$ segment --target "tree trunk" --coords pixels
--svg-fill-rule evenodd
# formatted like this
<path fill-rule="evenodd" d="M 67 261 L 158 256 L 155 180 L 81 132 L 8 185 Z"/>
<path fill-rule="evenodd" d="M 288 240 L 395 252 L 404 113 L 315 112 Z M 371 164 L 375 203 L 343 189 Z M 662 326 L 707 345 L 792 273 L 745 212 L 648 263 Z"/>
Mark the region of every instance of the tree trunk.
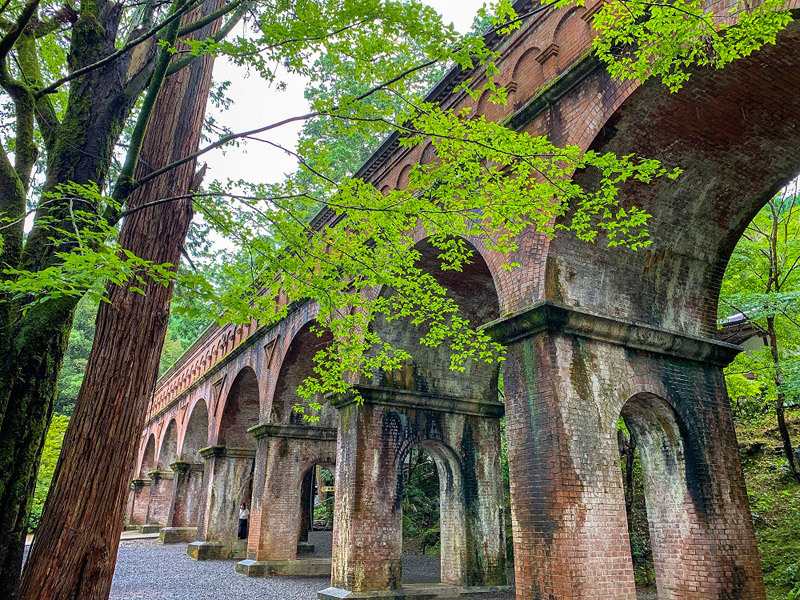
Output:
<path fill-rule="evenodd" d="M 0 598 L 12 599 L 16 596 L 30 511 L 30 499 L 34 492 L 41 452 L 50 420 L 58 376 L 69 336 L 76 300 L 72 298 L 63 298 L 59 301 L 31 308 L 25 321 L 25 326 L 15 332 L 14 346 L 21 350 L 17 366 L 20 370 L 20 376 L 14 378 L 5 417 L 0 428 L 0 471 L 3 475 L 0 481 L 0 538 Z"/>
<path fill-rule="evenodd" d="M 22 555 L 38 467 L 55 396 L 57 381 L 64 355 L 78 298 L 53 298 L 31 307 L 25 314 L 19 309 L 28 299 L 14 300 L 2 297 L 0 311 L 3 327 L 0 342 L 0 598 L 11 600 L 17 597 Z M 47 157 L 47 170 L 43 193 L 53 194 L 64 183 L 86 184 L 105 181 L 115 145 L 136 98 L 125 93 L 124 82 L 129 58 L 123 57 L 73 82 L 70 86 L 68 105 L 57 133 L 57 139 Z M 75 240 L 60 238 L 53 225 L 70 231 L 69 203 L 51 198 L 49 202 L 40 201 L 33 228 L 25 240 L 24 246 L 3 254 L 4 265 L 34 271 L 61 263 L 55 252 L 69 251 Z M 77 69 L 115 51 L 115 39 L 121 9 L 113 7 L 99 19 L 96 15 L 81 16 L 73 31 L 69 63 Z M 13 183 L 5 176 L 0 179 L 0 194 L 4 196 L 3 214 L 8 217 L 6 205 Z M 50 218 L 49 226 L 41 225 Z"/>
<path fill-rule="evenodd" d="M 131 291 L 136 282 L 106 288 L 110 303 L 103 303 L 98 313 L 94 344 L 41 521 L 22 580 L 20 597 L 29 600 L 96 600 L 108 598 L 115 564 L 130 474 L 134 466 L 137 443 L 154 387 L 167 323 L 173 287 L 154 283 L 145 276 L 144 295 Z M 141 153 L 137 178 L 195 151 L 199 144 L 207 99 L 209 94 L 213 60 L 206 56 L 168 78 L 159 95 Z M 142 258 L 159 263 L 178 264 L 192 214 L 191 200 L 179 200 L 145 208 L 126 217 L 120 236 L 121 245 Z M 135 191 L 128 206 L 140 206 L 156 199 L 187 194 L 192 184 L 195 164 L 187 163 Z M 210 0 L 183 20 L 189 22 L 221 5 L 221 0 Z M 213 34 L 220 26 L 218 21 L 194 34 L 199 40 Z"/>
<path fill-rule="evenodd" d="M 785 419 L 785 394 L 782 390 L 784 383 L 784 377 L 778 347 L 777 333 L 775 329 L 774 317 L 767 317 L 767 332 L 774 371 L 774 379 L 776 387 L 776 396 L 775 407 L 779 432 L 782 442 L 783 449 L 789 465 L 790 470 L 796 482 L 800 484 L 800 475 L 797 468 L 790 434 Z"/>

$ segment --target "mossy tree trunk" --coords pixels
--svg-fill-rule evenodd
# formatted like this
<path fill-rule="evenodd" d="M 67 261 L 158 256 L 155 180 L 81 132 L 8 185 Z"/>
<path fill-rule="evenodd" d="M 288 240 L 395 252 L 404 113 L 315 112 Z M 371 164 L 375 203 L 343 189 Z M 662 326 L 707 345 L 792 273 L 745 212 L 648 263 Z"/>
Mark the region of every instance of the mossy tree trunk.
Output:
<path fill-rule="evenodd" d="M 111 302 L 100 304 L 94 343 L 44 511 L 23 577 L 20 598 L 34 600 L 77 598 L 88 600 L 107 599 L 112 581 L 129 480 L 133 470 L 138 437 L 144 425 L 148 403 L 153 391 L 167 325 L 172 288 L 149 280 L 142 295 L 130 289 L 135 283 L 107 287 L 107 296 Z M 155 104 L 136 173 L 136 179 L 193 152 L 198 148 L 211 80 L 212 58 L 206 56 L 166 79 Z M 128 203 L 130 214 L 124 219 L 119 243 L 140 257 L 158 264 L 178 264 L 192 215 L 190 198 L 145 207 L 157 199 L 186 195 L 193 187 L 195 163 L 188 162 L 136 190 Z M 194 34 L 204 39 L 220 28 L 217 21 Z M 210 0 L 199 9 L 208 13 L 222 4 L 219 0 Z"/>
<path fill-rule="evenodd" d="M 2 298 L 2 338 L 0 342 L 0 494 L 0 598 L 16 598 L 33 488 L 46 432 L 52 412 L 57 382 L 78 298 L 61 297 L 26 306 L 29 299 Z M 47 149 L 46 179 L 41 194 L 48 202 L 39 201 L 33 228 L 23 242 L 20 222 L 18 235 L 12 234 L 14 246 L 2 256 L 4 266 L 36 271 L 59 263 L 57 252 L 69 250 L 74 241 L 59 237 L 56 228 L 65 228 L 70 223 L 69 202 L 58 197 L 59 185 L 70 182 L 85 184 L 104 181 L 108 175 L 113 150 L 138 94 L 131 98 L 125 85 L 130 56 L 119 59 L 71 83 L 66 111 L 53 134 L 44 136 Z M 69 61 L 78 69 L 116 51 L 115 40 L 121 12 L 119 8 L 85 3 L 85 8 L 75 24 Z M 23 212 L 28 173 L 17 168 L 13 173 L 5 169 L 0 184 L 0 196 L 18 202 L 21 193 Z M 20 209 L 3 204 L 3 217 Z M 50 114 L 41 102 L 37 114 Z M 24 70 L 26 54 L 20 50 Z M 29 73 L 35 82 L 36 73 Z"/>

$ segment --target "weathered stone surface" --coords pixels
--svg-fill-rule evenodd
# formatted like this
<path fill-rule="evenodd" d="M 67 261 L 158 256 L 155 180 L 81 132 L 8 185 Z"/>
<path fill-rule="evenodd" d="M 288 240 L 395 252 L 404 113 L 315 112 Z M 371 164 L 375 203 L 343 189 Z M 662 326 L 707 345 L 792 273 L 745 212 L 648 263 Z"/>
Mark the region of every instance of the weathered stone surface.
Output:
<path fill-rule="evenodd" d="M 175 473 L 174 480 L 174 490 L 168 523 L 171 527 L 180 528 L 193 527 L 196 531 L 202 497 L 204 470 L 204 464 L 181 461 L 172 463 L 171 467 Z"/>
<path fill-rule="evenodd" d="M 131 513 L 128 520 L 128 524 L 135 527 L 140 527 L 146 523 L 147 517 L 150 494 L 150 487 L 152 482 L 148 479 L 142 479 L 138 478 L 133 480 L 131 486 L 133 494 L 129 504 Z"/>
<path fill-rule="evenodd" d="M 253 464 L 255 451 L 247 448 L 230 448 L 223 446 L 212 446 L 203 450 L 202 454 L 206 461 L 204 488 L 203 496 L 205 500 L 198 524 L 198 541 L 209 545 L 208 549 L 194 551 L 190 543 L 190 555 L 200 560 L 211 557 L 220 558 L 242 559 L 246 557 L 247 540 L 239 540 L 237 536 L 239 508 L 242 501 L 249 506 L 251 502 Z"/>
<path fill-rule="evenodd" d="M 197 533 L 197 527 L 166 527 L 159 530 L 160 537 L 162 544 L 169 544 L 185 542 L 192 542 L 196 541 Z"/>
<path fill-rule="evenodd" d="M 317 593 L 318 600 L 337 600 L 341 599 L 358 600 L 402 600 L 406 599 L 423 600 L 429 600 L 466 597 L 479 597 L 486 594 L 499 594 L 508 590 L 510 586 L 456 586 L 443 583 L 439 584 L 410 584 L 394 590 L 366 591 L 356 592 L 339 588 L 331 587 L 325 589 Z"/>
<path fill-rule="evenodd" d="M 173 471 L 168 471 L 154 470 L 149 473 L 152 483 L 150 487 L 150 496 L 149 500 L 146 524 L 162 527 L 167 524 L 173 499 L 174 484 Z"/>
<path fill-rule="evenodd" d="M 305 558 L 298 560 L 273 560 L 257 561 L 249 559 L 237 562 L 236 569 L 237 573 L 251 577 L 278 576 L 301 576 L 310 577 L 329 576 L 331 569 L 331 560 L 327 558 Z"/>

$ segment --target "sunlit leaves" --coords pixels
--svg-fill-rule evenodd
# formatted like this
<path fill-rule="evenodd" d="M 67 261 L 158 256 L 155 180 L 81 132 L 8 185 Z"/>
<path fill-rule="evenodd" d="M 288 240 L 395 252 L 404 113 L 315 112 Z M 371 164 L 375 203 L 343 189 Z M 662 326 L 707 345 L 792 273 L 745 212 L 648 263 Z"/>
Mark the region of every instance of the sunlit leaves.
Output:
<path fill-rule="evenodd" d="M 599 34 L 594 41 L 594 49 L 613 76 L 622 79 L 644 80 L 656 76 L 673 91 L 677 91 L 689 77 L 692 68 L 701 67 L 721 68 L 735 59 L 745 57 L 766 44 L 774 44 L 779 32 L 785 28 L 792 18 L 784 0 L 766 0 L 758 3 L 736 2 L 727 13 L 714 13 L 703 0 L 671 0 L 667 2 L 654 2 L 643 0 L 618 0 L 605 3 L 592 21 Z"/>

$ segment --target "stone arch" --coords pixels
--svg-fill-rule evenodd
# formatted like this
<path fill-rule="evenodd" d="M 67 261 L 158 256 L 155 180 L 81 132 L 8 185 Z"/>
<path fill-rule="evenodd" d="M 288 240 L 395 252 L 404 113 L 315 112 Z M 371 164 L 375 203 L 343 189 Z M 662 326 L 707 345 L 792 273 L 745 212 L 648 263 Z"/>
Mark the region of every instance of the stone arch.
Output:
<path fill-rule="evenodd" d="M 592 36 L 588 34 L 591 27 L 583 17 L 586 12 L 585 8 L 576 6 L 567 11 L 565 15 L 561 18 L 554 32 L 553 43 L 557 47 L 556 64 L 559 72 L 567 67 L 584 51 L 586 43 L 591 41 Z"/>
<path fill-rule="evenodd" d="M 671 94 L 658 81 L 649 81 L 626 96 L 625 88 L 607 86 L 614 93 L 603 100 L 609 107 L 621 104 L 600 128 L 589 147 L 597 151 L 639 155 L 660 160 L 667 166 L 685 169 L 677 181 L 661 178 L 649 184 L 632 183 L 622 186 L 619 196 L 623 206 L 636 205 L 652 215 L 648 227 L 652 245 L 635 253 L 619 247 L 600 251 L 565 234 L 550 242 L 546 266 L 546 294 L 549 299 L 687 334 L 710 336 L 715 332 L 719 289 L 727 262 L 743 230 L 769 198 L 800 170 L 800 98 L 794 91 L 800 83 L 800 27 L 795 20 L 779 37 L 777 43 L 719 70 L 695 72 L 679 93 Z M 576 181 L 591 189 L 598 177 L 589 171 L 576 174 Z M 780 72 L 773 85 L 764 85 L 759 73 Z M 763 160 L 763 148 L 770 148 L 770 160 Z M 598 81 L 608 81 L 607 75 L 598 75 Z"/>
<path fill-rule="evenodd" d="M 192 408 L 186 427 L 180 453 L 181 459 L 191 463 L 202 463 L 202 458 L 198 452 L 203 448 L 209 446 L 208 432 L 209 428 L 209 417 L 207 404 L 203 398 L 197 400 Z"/>
<path fill-rule="evenodd" d="M 420 344 L 421 330 L 406 319 L 398 319 L 388 323 L 384 317 L 378 316 L 372 326 L 374 331 L 394 347 L 408 351 L 412 357 L 398 370 L 376 374 L 370 384 L 382 387 L 443 395 L 453 397 L 496 400 L 498 369 L 496 365 L 473 361 L 466 365 L 466 373 L 455 374 L 450 368 L 450 350 L 443 345 L 433 348 Z M 424 271 L 432 275 L 447 291 L 460 307 L 460 316 L 469 320 L 471 324 L 478 326 L 498 318 L 500 314 L 498 294 L 493 274 L 488 264 L 476 247 L 466 240 L 462 241 L 472 253 L 471 262 L 463 266 L 461 271 L 443 270 L 439 251 L 426 238 L 415 244 L 415 249 L 419 254 L 418 266 Z M 384 288 L 379 293 L 385 297 L 391 296 L 392 289 Z"/>
<path fill-rule="evenodd" d="M 641 457 L 646 505 L 657 585 L 659 598 L 676 599 L 691 595 L 689 577 L 684 577 L 686 567 L 683 552 L 693 553 L 692 549 L 702 537 L 703 503 L 699 493 L 701 487 L 700 476 L 694 466 L 702 462 L 693 453 L 691 438 L 683 421 L 667 400 L 660 396 L 645 392 L 636 394 L 629 398 L 620 411 L 620 415 L 634 438 Z"/>
<path fill-rule="evenodd" d="M 269 422 L 277 424 L 303 424 L 302 416 L 293 410 L 295 403 L 304 403 L 297 394 L 297 389 L 304 379 L 313 374 L 314 358 L 318 351 L 330 344 L 333 340 L 331 333 L 325 329 L 320 336 L 313 330 L 318 326 L 317 321 L 312 319 L 301 326 L 292 338 L 285 355 L 277 372 L 276 382 L 272 397 Z M 335 426 L 335 411 L 326 405 L 320 416 L 322 420 L 316 424 L 322 426 Z"/>
<path fill-rule="evenodd" d="M 148 473 L 154 469 L 155 465 L 155 455 L 156 439 L 155 434 L 151 433 L 148 438 L 141 459 L 139 471 L 139 477 L 142 478 L 148 477 Z"/>
<path fill-rule="evenodd" d="M 253 437 L 248 433 L 248 429 L 258 424 L 259 420 L 259 390 L 258 381 L 254 370 L 247 365 L 241 369 L 230 386 L 222 411 L 217 438 L 217 444 L 233 447 L 251 448 L 255 446 Z"/>
<path fill-rule="evenodd" d="M 410 164 L 406 164 L 401 170 L 399 174 L 396 182 L 395 189 L 401 190 L 406 188 L 408 186 L 410 179 L 410 173 L 413 167 L 414 166 Z"/>
<path fill-rule="evenodd" d="M 177 447 L 177 440 L 178 432 L 176 420 L 173 417 L 169 422 L 162 437 L 161 443 L 159 448 L 158 459 L 156 464 L 158 469 L 165 470 L 178 458 Z"/>

